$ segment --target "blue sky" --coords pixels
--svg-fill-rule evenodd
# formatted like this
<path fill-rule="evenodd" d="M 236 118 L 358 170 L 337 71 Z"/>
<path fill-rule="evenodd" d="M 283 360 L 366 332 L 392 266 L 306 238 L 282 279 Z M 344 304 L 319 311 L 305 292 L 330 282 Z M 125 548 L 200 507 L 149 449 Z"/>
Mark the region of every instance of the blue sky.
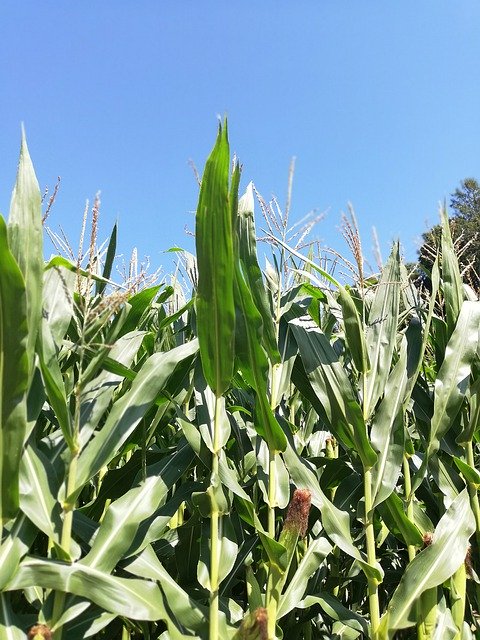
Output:
<path fill-rule="evenodd" d="M 384 257 L 393 238 L 400 237 L 406 257 L 413 260 L 420 234 L 437 221 L 437 206 L 466 176 L 480 177 L 480 4 L 478 0 L 372 1 L 353 2 L 344 0 L 186 1 L 108 0 L 78 3 L 29 0 L 2 2 L 0 10 L 0 212 L 7 215 L 16 168 L 22 120 L 25 124 L 29 146 L 41 187 L 53 188 L 58 174 L 63 182 L 49 225 L 55 230 L 61 224 L 75 245 L 85 201 L 101 190 L 101 235 L 106 237 L 117 218 L 119 222 L 119 250 L 127 255 L 133 246 L 156 267 L 170 264 L 164 251 L 175 244 L 193 250 L 193 242 L 183 228 L 193 229 L 197 190 L 189 159 L 201 170 L 215 139 L 218 114 L 228 114 L 231 146 L 243 164 L 242 188 L 252 179 L 265 199 L 274 194 L 284 203 L 290 158 L 297 156 L 291 221 L 298 220 L 312 210 L 328 212 L 314 234 L 326 244 L 345 251 L 339 232 L 340 214 L 351 200 L 358 216 L 365 252 L 370 254 L 372 225 L 377 229 Z"/>

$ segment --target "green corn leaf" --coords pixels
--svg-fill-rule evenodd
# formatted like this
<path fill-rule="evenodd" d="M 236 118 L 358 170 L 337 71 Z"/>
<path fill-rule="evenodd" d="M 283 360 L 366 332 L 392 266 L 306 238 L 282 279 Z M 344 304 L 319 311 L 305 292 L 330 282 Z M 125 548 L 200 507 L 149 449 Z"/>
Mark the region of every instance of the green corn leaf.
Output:
<path fill-rule="evenodd" d="M 29 360 L 27 350 L 28 331 L 27 320 L 27 307 L 25 285 L 21 271 L 8 247 L 6 224 L 0 215 L 0 517 L 3 522 L 15 516 L 19 506 L 19 465 L 26 432 L 26 397 L 29 379 Z"/>
<path fill-rule="evenodd" d="M 117 564 L 126 554 L 130 555 L 132 543 L 136 553 L 152 539 L 151 533 L 146 542 L 134 541 L 138 530 L 142 522 L 150 521 L 171 488 L 187 471 L 194 457 L 188 445 L 181 448 L 174 454 L 163 459 L 160 465 L 156 469 L 155 475 L 148 478 L 141 486 L 129 490 L 121 497 L 110 504 L 98 530 L 89 553 L 82 559 L 81 563 L 103 571 L 111 572 Z M 173 514 L 170 514 L 166 519 L 167 523 Z M 149 534 L 145 531 L 143 537 Z"/>
<path fill-rule="evenodd" d="M 287 448 L 283 455 L 287 467 L 294 483 L 299 488 L 306 488 L 311 492 L 312 502 L 321 512 L 322 524 L 329 538 L 348 555 L 358 561 L 366 576 L 381 582 L 383 577 L 380 567 L 369 565 L 364 556 L 352 539 L 349 514 L 345 511 L 338 509 L 324 494 L 315 475 L 296 452 L 291 444 L 287 441 Z"/>
<path fill-rule="evenodd" d="M 480 377 L 470 384 L 470 392 L 468 397 L 468 401 L 470 408 L 470 418 L 461 433 L 457 436 L 456 441 L 458 443 L 464 445 L 473 440 L 474 436 L 480 425 Z"/>
<path fill-rule="evenodd" d="M 70 640 L 85 640 L 88 638 L 97 638 L 97 635 L 117 617 L 115 614 L 105 612 L 99 607 L 79 598 L 75 598 L 77 603 L 68 609 L 59 619 L 53 629 L 63 628 L 63 635 Z M 85 611 L 80 609 L 81 606 L 87 607 Z"/>
<path fill-rule="evenodd" d="M 68 403 L 64 382 L 58 360 L 57 349 L 46 318 L 42 318 L 41 326 L 41 330 L 38 341 L 39 346 L 38 350 L 41 373 L 47 398 L 54 412 L 66 442 L 70 449 L 76 447 L 73 438 L 72 419 Z"/>
<path fill-rule="evenodd" d="M 417 547 L 421 547 L 423 543 L 422 534 L 415 524 L 409 520 L 404 511 L 404 506 L 400 497 L 395 493 L 391 493 L 379 506 L 379 511 L 381 516 L 389 530 L 398 538 L 408 545 L 412 545 Z"/>
<path fill-rule="evenodd" d="M 29 360 L 30 374 L 33 370 L 35 345 L 42 315 L 42 295 L 44 262 L 43 253 L 43 235 L 40 190 L 29 154 L 24 131 L 22 131 L 21 149 L 16 182 L 12 195 L 8 225 L 8 240 L 11 251 L 24 277 L 26 290 L 27 322 L 28 327 L 27 350 Z"/>
<path fill-rule="evenodd" d="M 196 217 L 196 247 L 198 271 L 198 283 L 196 295 L 196 312 L 197 330 L 204 374 L 209 385 L 217 396 L 221 396 L 227 389 L 233 374 L 234 351 L 235 312 L 233 295 L 234 255 L 231 209 L 229 203 L 229 166 L 230 158 L 226 122 L 223 128 L 220 124 L 216 144 L 207 161 L 202 179 Z"/>
<path fill-rule="evenodd" d="M 277 614 L 277 619 L 281 618 L 297 607 L 299 602 L 305 593 L 309 579 L 313 574 L 317 570 L 333 548 L 326 538 L 320 537 L 310 542 L 305 553 L 300 562 L 294 574 L 289 580 L 286 588 L 281 596 L 278 607 Z"/>
<path fill-rule="evenodd" d="M 300 318 L 289 322 L 298 346 L 303 365 L 312 386 L 324 407 L 329 423 L 330 430 L 347 449 L 354 448 L 361 460 L 365 468 L 370 468 L 376 462 L 377 456 L 368 439 L 366 425 L 359 405 L 355 398 L 351 384 L 335 352 L 325 335 L 311 321 Z"/>
<path fill-rule="evenodd" d="M 443 206 L 440 211 L 442 231 L 442 236 L 441 240 L 442 252 L 441 268 L 443 286 L 448 336 L 451 335 L 456 325 L 464 297 L 461 274 L 450 230 L 449 222 L 447 212 Z"/>
<path fill-rule="evenodd" d="M 233 568 L 239 548 L 237 542 L 235 532 L 230 518 L 223 518 L 221 523 L 220 534 L 218 543 L 219 547 L 219 556 L 221 559 L 219 566 L 219 584 L 227 577 Z M 207 590 L 211 590 L 210 579 L 210 521 L 208 520 L 201 525 L 200 556 L 197 568 L 197 577 L 200 584 Z"/>
<path fill-rule="evenodd" d="M 110 237 L 102 275 L 102 277 L 106 280 L 110 279 L 113 263 L 115 258 L 117 241 L 117 223 L 115 223 Z M 101 295 L 105 290 L 106 286 L 106 282 L 100 282 L 96 281 L 96 295 Z"/>
<path fill-rule="evenodd" d="M 87 555 L 79 562 L 93 568 L 110 573 L 128 550 L 133 540 L 141 522 L 153 514 L 169 489 L 160 479 L 151 477 L 147 479 L 141 486 L 130 490 L 123 496 L 110 504 L 94 539 L 92 547 Z"/>
<path fill-rule="evenodd" d="M 476 357 L 479 338 L 480 320 L 480 302 L 465 301 L 462 305 L 455 328 L 448 342 L 444 360 L 441 366 L 435 381 L 434 404 L 434 412 L 431 422 L 430 437 L 426 456 L 430 456 L 438 450 L 441 439 L 452 425 L 459 411 L 469 384 L 469 378 L 473 361 Z"/>
<path fill-rule="evenodd" d="M 259 607 L 262 607 L 264 603 L 264 599 L 257 579 L 251 566 L 246 565 L 246 584 L 248 585 L 247 590 L 248 602 L 249 610 L 253 611 Z"/>
<path fill-rule="evenodd" d="M 4 640 L 25 640 L 25 634 L 23 630 L 23 626 L 11 607 L 9 594 L 4 593 L 0 593 L 0 637 Z"/>
<path fill-rule="evenodd" d="M 170 610 L 180 624 L 191 631 L 200 634 L 203 638 L 208 632 L 207 616 L 208 611 L 183 590 L 176 580 L 174 580 L 158 559 L 155 553 L 151 547 L 147 547 L 143 552 L 124 567 L 131 574 L 157 581 L 165 596 Z M 172 633 L 170 626 L 168 631 Z"/>
<path fill-rule="evenodd" d="M 87 599 L 96 604 L 106 611 L 135 620 L 153 620 L 164 619 L 168 616 L 162 594 L 157 584 L 145 580 L 120 578 L 78 563 L 66 564 L 54 561 L 27 557 L 21 563 L 14 578 L 5 589 L 9 592 L 33 586 L 70 593 Z"/>
<path fill-rule="evenodd" d="M 386 384 L 384 397 L 373 417 L 370 435 L 371 443 L 378 456 L 377 460 L 372 469 L 372 509 L 390 495 L 396 486 L 403 460 L 405 435 L 404 430 L 404 404 L 407 381 L 407 355 L 406 340 L 403 340 L 399 359 L 388 379 Z"/>
<path fill-rule="evenodd" d="M 257 459 L 257 478 L 258 486 L 262 493 L 265 501 L 268 505 L 269 471 L 269 464 L 275 465 L 275 470 L 274 475 L 276 488 L 275 489 L 275 507 L 286 508 L 290 500 L 290 488 L 289 475 L 281 456 L 276 456 L 273 462 L 270 461 L 269 451 L 267 445 L 263 440 L 257 439 L 256 445 Z"/>
<path fill-rule="evenodd" d="M 280 573 L 284 573 L 287 570 L 291 560 L 291 554 L 287 548 L 284 545 L 272 538 L 267 534 L 261 531 L 258 531 L 259 538 L 266 553 L 268 558 L 269 564 L 277 569 Z"/>
<path fill-rule="evenodd" d="M 444 596 L 441 597 L 437 606 L 436 617 L 436 623 L 434 632 L 431 640 L 458 640 L 458 630 L 454 622 L 450 609 L 448 608 Z M 467 636 L 462 635 L 462 640 L 469 640 L 469 636 L 465 634 Z M 473 640 L 473 633 L 471 636 L 471 640 Z"/>
<path fill-rule="evenodd" d="M 79 268 L 77 264 L 72 262 L 65 257 L 57 255 L 53 257 L 45 264 L 44 269 L 46 271 L 55 268 L 62 267 L 70 272 L 100 283 L 109 284 L 118 289 L 119 285 L 113 281 L 102 277 L 81 268 Z M 126 289 L 125 285 L 122 289 Z"/>
<path fill-rule="evenodd" d="M 248 184 L 245 194 L 239 199 L 238 208 L 237 226 L 238 232 L 238 250 L 244 273 L 256 307 L 262 319 L 262 343 L 267 352 L 272 364 L 280 362 L 280 356 L 278 349 L 271 309 L 268 301 L 267 294 L 257 257 L 256 236 L 254 217 L 253 183 Z"/>
<path fill-rule="evenodd" d="M 304 256 L 289 246 L 278 238 L 271 236 L 273 242 L 279 245 L 290 253 L 304 262 L 310 268 L 319 274 L 326 281 L 333 285 L 334 287 L 339 288 L 341 285 L 333 276 L 307 257 Z"/>
<path fill-rule="evenodd" d="M 82 447 L 86 444 L 107 410 L 116 390 L 125 377 L 134 380 L 137 375 L 128 368 L 132 363 L 144 337 L 144 332 L 135 331 L 121 336 L 109 350 L 110 355 L 109 362 L 113 366 L 105 366 L 101 373 L 85 386 L 81 397 L 80 420 L 81 429 L 80 434 L 80 442 Z M 128 372 L 134 375 L 124 375 Z"/>
<path fill-rule="evenodd" d="M 275 417 L 268 401 L 267 387 L 268 371 L 268 361 L 266 353 L 262 346 L 263 332 L 263 321 L 260 313 L 255 305 L 251 289 L 245 279 L 241 265 L 238 261 L 235 268 L 235 301 L 239 311 L 237 323 L 236 349 L 242 372 L 249 383 L 256 391 L 256 400 L 254 420 L 255 429 L 266 441 L 271 451 L 275 452 L 284 451 L 286 444 L 285 435 Z"/>
<path fill-rule="evenodd" d="M 128 302 L 129 306 L 128 314 L 119 334 L 121 336 L 135 330 L 141 329 L 140 321 L 145 312 L 149 309 L 152 303 L 155 299 L 162 286 L 163 285 L 156 285 L 141 290 L 140 292 L 129 298 Z M 168 287 L 168 293 L 173 293 L 173 289 Z"/>
<path fill-rule="evenodd" d="M 174 492 L 173 497 L 169 498 L 167 502 L 148 518 L 141 523 L 133 541 L 126 554 L 128 561 L 131 557 L 143 552 L 148 545 L 167 538 L 169 534 L 173 536 L 178 536 L 180 529 L 176 528 L 175 532 L 169 527 L 173 518 L 182 504 L 191 498 L 193 493 L 201 491 L 204 487 L 201 483 L 192 483 L 188 482 L 183 484 Z M 191 450 L 188 446 L 181 446 L 176 456 L 186 458 L 189 465 L 193 462 L 194 457 Z M 174 466 L 184 464 L 181 460 L 177 460 Z"/>
<path fill-rule="evenodd" d="M 390 371 L 396 340 L 400 295 L 400 255 L 398 242 L 396 242 L 376 288 L 375 295 L 368 316 L 368 324 L 366 332 L 366 341 L 371 369 L 365 375 L 364 417 L 368 418 L 372 413 L 377 402 L 384 392 L 385 387 Z"/>
<path fill-rule="evenodd" d="M 211 452 L 214 452 L 213 439 L 213 427 L 216 401 L 218 402 L 217 409 L 219 413 L 217 440 L 218 452 L 225 446 L 230 436 L 231 430 L 231 426 L 225 408 L 225 399 L 221 398 L 217 400 L 211 389 L 206 382 L 198 365 L 195 370 L 194 385 L 194 391 L 196 410 L 196 420 L 199 431 L 204 443 Z"/>
<path fill-rule="evenodd" d="M 460 458 L 453 456 L 453 460 L 455 464 L 467 482 L 472 484 L 477 490 L 480 489 L 480 474 L 478 470 L 472 467 L 466 462 Z"/>
<path fill-rule="evenodd" d="M 58 480 L 53 466 L 46 456 L 29 445 L 24 452 L 21 463 L 20 488 L 20 503 L 22 510 L 34 524 L 54 542 L 60 546 L 60 541 L 62 526 L 61 510 L 60 505 L 56 498 L 60 484 Z"/>
<path fill-rule="evenodd" d="M 96 437 L 86 446 L 79 457 L 76 488 L 73 496 L 67 498 L 72 499 L 95 474 L 113 458 L 118 450 L 133 431 L 152 404 L 174 374 L 176 367 L 184 360 L 193 357 L 198 349 L 198 342 L 194 340 L 167 352 L 155 354 L 148 359 L 135 379 L 130 390 L 114 404 L 103 427 Z"/>
<path fill-rule="evenodd" d="M 368 638 L 368 628 L 366 620 L 354 611 L 348 609 L 336 598 L 328 593 L 318 593 L 320 594 L 308 595 L 296 606 L 302 609 L 308 608 L 318 604 L 327 615 L 334 620 L 341 621 L 346 628 L 342 634 L 334 628 L 335 635 L 342 638 L 356 638 L 361 633 Z M 348 630 L 353 630 L 359 632 L 354 635 L 348 634 Z"/>
<path fill-rule="evenodd" d="M 44 272 L 43 297 L 43 315 L 48 325 L 56 346 L 60 348 L 62 342 L 71 320 L 74 306 L 73 295 L 75 284 L 75 274 L 62 267 L 55 267 Z"/>
<path fill-rule="evenodd" d="M 25 514 L 19 512 L 15 520 L 10 522 L 4 530 L 5 535 L 0 545 L 0 591 L 11 580 L 16 571 L 21 559 L 26 555 L 33 541 L 37 534 L 37 531 L 35 527 Z"/>
<path fill-rule="evenodd" d="M 345 287 L 340 286 L 338 299 L 340 303 L 342 311 L 342 319 L 345 330 L 345 335 L 348 346 L 357 371 L 361 373 L 366 373 L 370 367 L 369 358 L 367 350 L 363 325 L 354 302 L 350 293 Z"/>
<path fill-rule="evenodd" d="M 413 561 L 408 565 L 402 578 L 389 603 L 387 613 L 382 622 L 382 627 L 388 630 L 389 634 L 396 630 L 406 628 L 415 624 L 416 620 L 415 611 L 415 605 L 422 593 L 441 584 L 453 575 L 458 568 L 465 560 L 469 539 L 475 530 L 475 521 L 470 507 L 468 492 L 465 488 L 452 503 L 437 525 L 431 544 L 415 557 Z"/>

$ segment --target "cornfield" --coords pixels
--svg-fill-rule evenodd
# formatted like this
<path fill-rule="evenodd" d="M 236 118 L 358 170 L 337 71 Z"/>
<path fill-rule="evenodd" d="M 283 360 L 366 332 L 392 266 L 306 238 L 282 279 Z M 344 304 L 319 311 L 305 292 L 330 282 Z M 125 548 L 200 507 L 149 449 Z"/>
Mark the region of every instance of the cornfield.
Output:
<path fill-rule="evenodd" d="M 0 217 L 0 506 L 2 527 L 0 553 L 0 639 L 45 639 L 252 640 L 383 639 L 398 638 L 465 640 L 480 635 L 480 526 L 478 452 L 480 421 L 479 300 L 462 280 L 446 215 L 442 212 L 443 234 L 427 287 L 410 279 L 396 242 L 381 273 L 366 277 L 356 227 L 348 227 L 357 265 L 356 278 L 343 284 L 315 258 L 289 246 L 285 233 L 269 235 L 272 258 L 264 275 L 258 262 L 252 186 L 239 198 L 240 166 L 230 158 L 226 121 L 220 129 L 202 176 L 196 218 L 196 263 L 191 256 L 192 294 L 184 297 L 179 281 L 113 284 L 111 279 L 116 247 L 116 227 L 101 259 L 93 236 L 83 262 L 58 255 L 44 262 L 41 195 L 24 137 L 8 222 Z"/>

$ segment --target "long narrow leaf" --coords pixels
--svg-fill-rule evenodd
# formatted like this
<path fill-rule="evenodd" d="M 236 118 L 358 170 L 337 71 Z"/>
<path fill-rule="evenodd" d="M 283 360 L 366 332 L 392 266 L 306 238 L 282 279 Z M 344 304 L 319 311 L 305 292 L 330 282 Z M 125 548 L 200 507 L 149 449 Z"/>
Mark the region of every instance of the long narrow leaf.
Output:
<path fill-rule="evenodd" d="M 130 390 L 115 403 L 102 429 L 83 451 L 79 458 L 75 494 L 80 491 L 88 480 L 92 477 L 115 456 L 116 452 L 135 428 L 157 396 L 164 388 L 180 362 L 193 356 L 199 347 L 197 341 L 193 341 L 164 353 L 155 354 L 148 359 L 135 379 Z"/>
<path fill-rule="evenodd" d="M 233 372 L 235 315 L 233 291 L 234 256 L 231 212 L 229 204 L 229 165 L 230 159 L 226 122 L 223 128 L 220 124 L 216 143 L 212 152 L 207 161 L 202 180 L 196 217 L 196 245 L 198 272 L 198 281 L 196 297 L 197 328 L 204 375 L 209 385 L 217 396 L 222 395 L 229 385 Z"/>
<path fill-rule="evenodd" d="M 441 240 L 442 252 L 442 276 L 448 334 L 449 337 L 454 330 L 464 297 L 461 274 L 457 257 L 450 230 L 449 220 L 445 208 L 440 209 L 442 232 Z"/>
<path fill-rule="evenodd" d="M 330 429 L 339 439 L 346 448 L 354 448 L 362 461 L 365 468 L 369 468 L 375 463 L 377 456 L 368 439 L 367 432 L 361 409 L 355 397 L 349 380 L 336 354 L 325 335 L 311 321 L 300 318 L 290 322 L 300 353 L 303 365 L 313 388 L 323 403 L 329 422 Z"/>
<path fill-rule="evenodd" d="M 376 288 L 375 296 L 368 315 L 368 324 L 366 334 L 366 340 L 370 364 L 370 369 L 365 375 L 364 415 L 367 419 L 373 411 L 377 402 L 384 392 L 386 383 L 389 375 L 394 351 L 398 320 L 400 295 L 400 255 L 398 242 L 396 242 Z"/>
<path fill-rule="evenodd" d="M 18 509 L 19 501 L 19 471 L 20 459 L 26 431 L 26 395 L 29 378 L 29 361 L 27 351 L 28 328 L 27 323 L 27 309 L 25 285 L 21 271 L 8 247 L 6 225 L 0 215 L 0 517 L 3 522 L 14 517 Z"/>
<path fill-rule="evenodd" d="M 155 583 L 144 580 L 115 577 L 87 566 L 78 564 L 65 564 L 53 561 L 33 558 L 26 558 L 22 562 L 13 580 L 7 585 L 6 590 L 11 591 L 22 589 L 33 585 L 45 588 L 74 594 L 88 599 L 107 611 L 136 620 L 156 620 L 164 618 L 167 614 L 160 589 Z"/>
<path fill-rule="evenodd" d="M 399 585 L 393 595 L 388 607 L 388 611 L 382 622 L 383 629 L 388 628 L 389 633 L 415 624 L 415 604 L 422 593 L 441 584 L 451 576 L 465 560 L 469 539 L 475 529 L 475 521 L 470 506 L 467 488 L 458 495 L 442 518 L 437 526 L 430 545 L 419 554 L 413 560 L 407 567 Z"/>
<path fill-rule="evenodd" d="M 262 318 L 262 343 L 267 352 L 272 363 L 276 363 L 280 360 L 271 309 L 269 304 L 261 270 L 257 259 L 256 236 L 254 217 L 253 183 L 249 183 L 245 193 L 240 199 L 238 205 L 238 228 L 239 258 L 242 263 L 244 273 L 256 307 Z"/>
<path fill-rule="evenodd" d="M 29 332 L 27 342 L 27 351 L 30 363 L 30 371 L 33 372 L 34 353 L 36 340 L 42 315 L 42 296 L 44 259 L 43 254 L 43 235 L 40 191 L 28 150 L 24 131 L 22 131 L 22 141 L 16 182 L 12 195 L 8 225 L 8 238 L 10 249 L 17 262 L 24 277 L 26 287 L 27 319 Z"/>

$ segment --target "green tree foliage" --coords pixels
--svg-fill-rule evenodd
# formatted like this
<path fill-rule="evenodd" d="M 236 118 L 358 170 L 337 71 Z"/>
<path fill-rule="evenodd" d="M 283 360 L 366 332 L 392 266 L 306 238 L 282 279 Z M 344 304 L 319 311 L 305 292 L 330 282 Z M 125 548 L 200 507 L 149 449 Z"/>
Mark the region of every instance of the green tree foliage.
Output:
<path fill-rule="evenodd" d="M 474 178 L 466 178 L 450 197 L 450 208 L 453 215 L 450 220 L 450 227 L 461 269 L 466 282 L 470 284 L 476 291 L 480 291 L 480 183 Z M 441 235 L 441 225 L 437 224 L 422 235 L 423 243 L 419 252 L 419 263 L 422 275 L 430 273 Z"/>

